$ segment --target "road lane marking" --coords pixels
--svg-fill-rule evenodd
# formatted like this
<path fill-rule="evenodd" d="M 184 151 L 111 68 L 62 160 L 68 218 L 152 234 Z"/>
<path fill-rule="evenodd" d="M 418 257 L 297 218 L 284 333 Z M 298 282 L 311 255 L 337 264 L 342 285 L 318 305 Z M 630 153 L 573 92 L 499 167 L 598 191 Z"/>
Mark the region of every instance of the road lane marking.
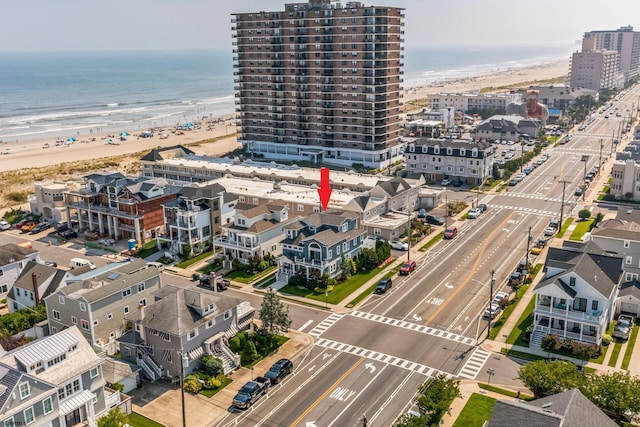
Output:
<path fill-rule="evenodd" d="M 451 374 L 422 364 L 379 352 L 373 352 L 371 355 L 364 359 L 372 359 L 385 364 L 395 366 L 410 371 L 419 373 L 426 376 L 434 376 L 439 374 L 443 374 L 450 378 L 454 376 Z M 338 342 L 322 338 L 315 343 L 316 346 L 327 348 L 334 348 L 343 344 Z M 342 352 L 353 355 L 357 355 L 356 352 L 361 348 L 353 345 L 347 345 Z"/>
<path fill-rule="evenodd" d="M 332 326 L 342 318 L 345 314 L 333 313 L 317 325 L 308 334 L 315 337 L 318 337 Z"/>
<path fill-rule="evenodd" d="M 298 330 L 300 332 L 304 331 L 309 325 L 313 323 L 313 320 L 308 320 L 305 324 L 301 326 Z"/>
<path fill-rule="evenodd" d="M 411 330 L 417 332 L 442 338 L 467 345 L 472 346 L 476 345 L 476 341 L 474 339 L 461 335 L 451 333 L 428 326 L 391 318 L 379 315 L 358 311 L 357 310 L 348 314 L 351 316 L 392 326 Z"/>
<path fill-rule="evenodd" d="M 475 380 L 475 379 L 482 368 L 491 355 L 491 353 L 480 349 L 481 348 L 476 348 L 463 367 L 462 367 L 457 376 L 460 377 Z"/>
<path fill-rule="evenodd" d="M 501 229 L 506 222 L 509 221 L 513 213 L 509 213 L 503 221 L 491 231 L 481 246 L 478 254 L 472 266 L 466 270 L 469 272 L 466 278 L 462 281 L 461 285 L 456 287 L 456 288 L 445 302 L 437 307 L 435 311 L 427 320 L 424 325 L 430 324 L 449 303 L 453 301 L 459 292 L 461 292 L 471 280 L 472 277 L 476 272 L 478 265 L 483 259 L 483 255 L 492 239 L 493 235 L 501 231 Z"/>
<path fill-rule="evenodd" d="M 292 423 L 291 422 L 290 427 L 295 427 L 299 423 L 323 400 L 346 378 L 362 363 L 367 359 L 362 357 L 356 362 L 346 371 L 323 393 Z"/>
<path fill-rule="evenodd" d="M 327 427 L 332 427 L 337 420 L 342 416 L 357 399 L 357 396 L 356 399 L 354 399 L 346 405 L 344 409 L 329 423 Z M 383 366 L 379 373 L 371 378 L 364 387 L 359 393 L 359 395 L 365 392 L 369 387 L 379 376 L 386 368 L 388 366 L 386 365 L 384 366 Z"/>

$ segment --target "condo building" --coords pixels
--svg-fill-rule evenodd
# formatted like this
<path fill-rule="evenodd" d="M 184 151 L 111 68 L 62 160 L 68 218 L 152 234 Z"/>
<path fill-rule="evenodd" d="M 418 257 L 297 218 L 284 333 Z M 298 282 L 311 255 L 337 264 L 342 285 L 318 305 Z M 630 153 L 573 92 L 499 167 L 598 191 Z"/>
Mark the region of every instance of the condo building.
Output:
<path fill-rule="evenodd" d="M 355 163 L 378 168 L 384 167 L 403 157 L 400 136 L 400 105 L 403 59 L 403 9 L 392 7 L 366 6 L 359 2 L 340 3 L 328 0 L 311 0 L 307 3 L 286 4 L 283 11 L 232 14 L 232 19 L 236 108 L 241 143 L 248 152 L 266 158 L 350 166 Z"/>
<path fill-rule="evenodd" d="M 623 73 L 626 81 L 638 76 L 640 71 L 640 32 L 634 31 L 632 26 L 628 26 L 613 30 L 601 30 L 586 32 L 583 37 L 582 46 L 582 51 L 607 50 L 612 50 L 617 51 L 620 55 L 620 69 Z"/>

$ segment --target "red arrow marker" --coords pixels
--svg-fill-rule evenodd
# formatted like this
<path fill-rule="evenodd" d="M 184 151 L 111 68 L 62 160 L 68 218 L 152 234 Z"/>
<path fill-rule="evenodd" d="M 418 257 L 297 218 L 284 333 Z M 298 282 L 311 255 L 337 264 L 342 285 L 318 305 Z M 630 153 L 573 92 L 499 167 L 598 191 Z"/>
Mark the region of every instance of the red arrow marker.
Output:
<path fill-rule="evenodd" d="M 330 198 L 332 191 L 329 180 L 329 169 L 325 167 L 320 169 L 321 175 L 320 184 L 320 188 L 318 189 L 318 193 L 320 197 L 321 204 L 323 211 L 326 211 Z"/>

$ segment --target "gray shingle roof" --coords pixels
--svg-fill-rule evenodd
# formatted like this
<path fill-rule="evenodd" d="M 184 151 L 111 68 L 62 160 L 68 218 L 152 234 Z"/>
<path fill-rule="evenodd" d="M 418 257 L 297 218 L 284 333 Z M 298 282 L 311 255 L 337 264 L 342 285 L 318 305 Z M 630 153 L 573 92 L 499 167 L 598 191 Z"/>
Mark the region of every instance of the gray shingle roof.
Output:
<path fill-rule="evenodd" d="M 632 280 L 624 283 L 620 287 L 618 295 L 620 297 L 628 296 L 632 296 L 640 300 L 640 281 L 636 280 Z"/>
<path fill-rule="evenodd" d="M 191 150 L 181 145 L 174 145 L 176 146 L 165 147 L 157 149 L 152 150 L 141 158 L 142 161 L 156 161 L 168 158 L 177 158 L 184 157 L 188 155 L 193 155 L 196 153 Z"/>
<path fill-rule="evenodd" d="M 0 364 L 0 413 L 5 413 L 4 407 L 7 402 L 12 395 L 13 391 L 22 377 L 21 373 L 15 369 L 7 365 Z"/>
<path fill-rule="evenodd" d="M 595 405 L 591 402 L 577 389 L 574 389 L 535 400 L 527 403 L 518 401 L 497 400 L 487 427 L 512 427 L 516 425 L 531 427 L 551 427 L 555 426 L 570 427 L 613 427 L 617 425 Z"/>
<path fill-rule="evenodd" d="M 12 243 L 8 243 L 0 246 L 0 266 L 4 266 L 24 259 L 28 256 L 39 252 L 31 248 L 23 247 Z"/>
<path fill-rule="evenodd" d="M 216 317 L 242 303 L 239 299 L 217 293 L 210 290 L 195 287 L 189 288 L 182 288 L 172 285 L 165 285 L 161 292 L 154 293 L 154 297 L 162 297 L 153 304 L 144 308 L 144 319 L 140 322 L 146 327 L 177 336 L 182 336 L 208 320 Z M 205 307 L 212 303 L 216 305 L 214 311 L 206 315 L 202 316 L 190 306 Z M 130 314 L 127 319 L 134 321 L 139 321 L 141 317 L 140 311 Z"/>

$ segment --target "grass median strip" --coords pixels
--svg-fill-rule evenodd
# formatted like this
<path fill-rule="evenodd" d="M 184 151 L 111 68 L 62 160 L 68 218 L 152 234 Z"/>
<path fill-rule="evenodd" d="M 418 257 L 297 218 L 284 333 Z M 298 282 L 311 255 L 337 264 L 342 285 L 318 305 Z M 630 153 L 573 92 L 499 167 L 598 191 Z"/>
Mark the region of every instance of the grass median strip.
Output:
<path fill-rule="evenodd" d="M 633 329 L 627 345 L 621 366 L 621 368 L 627 370 L 629 367 L 629 365 L 633 351 L 638 336 L 639 328 L 636 324 Z"/>
<path fill-rule="evenodd" d="M 615 342 L 610 358 L 608 362 L 608 366 L 613 367 L 615 367 L 616 363 L 622 347 L 622 343 L 620 342 Z"/>

